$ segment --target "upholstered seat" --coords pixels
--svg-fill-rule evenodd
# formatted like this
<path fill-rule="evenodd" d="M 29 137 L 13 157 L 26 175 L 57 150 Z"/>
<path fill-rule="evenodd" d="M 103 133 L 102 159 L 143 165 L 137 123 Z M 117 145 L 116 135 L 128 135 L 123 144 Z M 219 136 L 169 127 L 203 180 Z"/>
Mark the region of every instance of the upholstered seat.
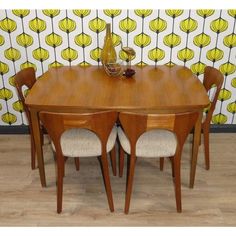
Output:
<path fill-rule="evenodd" d="M 174 156 L 174 155 L 176 151 L 177 143 L 176 138 L 174 133 L 167 130 L 157 129 L 153 130 L 151 130 L 144 133 L 140 136 L 137 142 L 136 147 L 136 156 L 139 157 L 167 157 Z M 127 137 L 123 131 L 119 126 L 118 131 L 118 135 L 121 145 L 126 153 L 130 154 L 131 150 L 130 147 L 130 143 Z"/>
<path fill-rule="evenodd" d="M 95 133 L 87 129 L 79 128 L 75 128 L 67 130 L 62 134 L 61 139 L 61 144 L 63 155 L 69 157 L 74 157 L 78 156 L 81 157 L 100 156 L 102 152 L 101 149 L 101 143 L 99 139 Z M 109 136 L 107 144 L 107 153 L 109 153 L 112 149 L 114 147 L 117 135 L 117 128 L 114 126 Z M 52 147 L 55 152 L 55 148 L 53 143 L 52 142 Z"/>

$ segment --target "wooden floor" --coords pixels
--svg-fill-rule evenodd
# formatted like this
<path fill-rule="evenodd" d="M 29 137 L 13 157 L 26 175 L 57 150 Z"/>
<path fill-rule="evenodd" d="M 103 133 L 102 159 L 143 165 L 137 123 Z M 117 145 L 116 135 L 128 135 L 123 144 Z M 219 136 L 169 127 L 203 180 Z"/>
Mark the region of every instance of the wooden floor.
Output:
<path fill-rule="evenodd" d="M 115 207 L 115 212 L 110 214 L 106 197 L 99 164 L 96 158 L 82 158 L 80 171 L 76 172 L 73 160 L 69 159 L 66 165 L 66 175 L 64 181 L 64 188 L 63 211 L 60 215 L 56 213 L 56 202 L 55 169 L 52 153 L 49 145 L 45 146 L 44 152 L 47 183 L 47 188 L 42 188 L 40 184 L 38 169 L 31 171 L 30 166 L 30 148 L 28 135 L 0 135 L 0 226 L 7 226 L 236 226 L 236 134 L 211 134 L 211 171 L 205 171 L 203 163 L 203 146 L 200 147 L 199 158 L 194 189 L 188 189 L 189 175 L 189 164 L 191 147 L 189 139 L 185 145 L 182 160 L 182 193 L 183 213 L 176 213 L 174 193 L 169 160 L 165 162 L 164 172 L 159 171 L 159 161 L 154 159 L 138 159 L 134 182 L 134 186 L 129 216 L 123 213 L 125 194 L 125 176 L 122 178 L 111 176 L 111 180 Z"/>

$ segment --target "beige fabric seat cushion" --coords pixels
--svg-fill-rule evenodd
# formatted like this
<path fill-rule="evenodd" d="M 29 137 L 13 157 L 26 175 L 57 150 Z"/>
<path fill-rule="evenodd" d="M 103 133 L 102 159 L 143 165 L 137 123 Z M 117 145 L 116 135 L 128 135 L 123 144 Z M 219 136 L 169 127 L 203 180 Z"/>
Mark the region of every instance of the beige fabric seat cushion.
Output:
<path fill-rule="evenodd" d="M 136 156 L 139 157 L 169 157 L 174 155 L 176 150 L 177 144 L 175 134 L 166 130 L 156 129 L 144 133 L 140 136 L 136 144 Z M 118 127 L 118 136 L 121 144 L 123 148 L 126 153 L 130 154 L 130 143 L 122 128 Z"/>
<path fill-rule="evenodd" d="M 101 154 L 101 144 L 100 140 L 96 134 L 89 130 L 87 129 L 76 128 L 65 131 L 62 135 L 61 138 L 61 144 L 63 155 L 69 157 L 83 157 L 100 156 Z M 107 152 L 110 152 L 114 146 L 116 141 L 117 133 L 117 128 L 114 126 L 109 136 L 107 144 Z M 55 147 L 52 141 L 52 147 L 55 152 Z"/>

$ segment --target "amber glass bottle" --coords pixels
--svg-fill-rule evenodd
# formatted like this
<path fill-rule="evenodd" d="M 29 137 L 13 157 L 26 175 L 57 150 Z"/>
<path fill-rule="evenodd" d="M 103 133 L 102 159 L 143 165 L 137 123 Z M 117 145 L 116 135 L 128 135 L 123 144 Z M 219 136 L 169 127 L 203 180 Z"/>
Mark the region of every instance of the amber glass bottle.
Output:
<path fill-rule="evenodd" d="M 104 40 L 104 45 L 101 54 L 101 61 L 103 65 L 107 64 L 108 63 L 115 63 L 117 59 L 116 51 L 115 50 L 112 40 L 111 28 L 111 24 L 107 23 L 109 24 L 106 24 L 106 34 Z"/>

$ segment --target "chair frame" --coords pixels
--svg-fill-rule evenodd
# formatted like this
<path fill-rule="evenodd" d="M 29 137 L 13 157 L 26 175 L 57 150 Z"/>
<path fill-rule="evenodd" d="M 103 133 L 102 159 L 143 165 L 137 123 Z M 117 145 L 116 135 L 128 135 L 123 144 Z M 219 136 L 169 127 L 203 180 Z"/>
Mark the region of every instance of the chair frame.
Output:
<path fill-rule="evenodd" d="M 215 95 L 212 102 L 209 110 L 206 115 L 206 117 L 203 123 L 202 124 L 201 128 L 203 132 L 204 138 L 204 142 L 205 162 L 205 167 L 208 171 L 210 167 L 209 152 L 209 135 L 210 125 L 212 118 L 213 112 L 214 112 L 218 97 L 224 80 L 224 77 L 221 72 L 217 69 L 213 67 L 207 66 L 204 71 L 204 75 L 203 84 L 207 92 L 211 89 L 214 84 L 216 86 L 216 90 Z"/>
<path fill-rule="evenodd" d="M 34 169 L 36 168 L 36 152 L 34 140 L 32 133 L 32 124 L 29 110 L 26 104 L 25 103 L 25 97 L 23 93 L 22 88 L 23 86 L 27 86 L 29 90 L 30 89 L 31 89 L 35 83 L 36 82 L 35 71 L 33 67 L 28 67 L 30 68 L 26 68 L 18 72 L 15 76 L 15 86 L 17 90 L 19 98 L 21 101 L 28 120 L 29 128 L 31 143 L 31 168 Z M 41 138 L 43 138 L 43 134 L 41 129 Z"/>
<path fill-rule="evenodd" d="M 209 135 L 210 125 L 212 118 L 213 112 L 214 112 L 218 97 L 224 80 L 224 76 L 222 74 L 219 70 L 215 68 L 210 66 L 206 66 L 204 71 L 204 75 L 203 84 L 207 93 L 215 84 L 216 88 L 215 94 L 213 100 L 214 101 L 211 101 L 210 107 L 207 113 L 206 114 L 205 120 L 203 121 L 201 125 L 201 129 L 203 133 L 204 141 L 204 147 L 205 165 L 205 169 L 208 170 L 210 169 L 209 147 Z M 163 170 L 164 162 L 164 158 L 160 158 L 160 170 Z M 199 144 L 200 145 L 201 143 L 201 138 Z"/>
<path fill-rule="evenodd" d="M 61 214 L 62 208 L 63 182 L 64 170 L 65 163 L 63 154 L 60 143 L 61 135 L 67 130 L 73 128 L 84 128 L 89 130 L 93 132 L 97 135 L 101 142 L 102 149 L 101 158 L 101 163 L 103 178 L 105 186 L 109 207 L 111 212 L 114 212 L 114 207 L 111 187 L 110 183 L 109 170 L 108 164 L 106 147 L 108 138 L 113 127 L 117 119 L 117 112 L 111 111 L 105 111 L 101 112 L 87 114 L 65 113 L 40 112 L 39 116 L 45 127 L 55 146 L 56 151 L 57 173 L 57 212 Z"/>
<path fill-rule="evenodd" d="M 124 211 L 127 215 L 129 211 L 132 188 L 133 184 L 134 172 L 136 161 L 136 145 L 137 141 L 142 134 L 147 131 L 155 129 L 165 129 L 175 133 L 177 140 L 177 146 L 175 154 L 173 158 L 174 177 L 175 189 L 176 207 L 178 212 L 182 212 L 181 193 L 181 179 L 180 174 L 181 168 L 181 157 L 182 149 L 186 139 L 192 128 L 195 124 L 199 115 L 200 114 L 196 111 L 190 112 L 175 114 L 148 114 L 126 113 L 119 113 L 119 119 L 125 133 L 130 142 L 131 150 L 130 157 L 129 166 L 127 166 L 127 179 L 126 190 L 125 207 Z"/>

